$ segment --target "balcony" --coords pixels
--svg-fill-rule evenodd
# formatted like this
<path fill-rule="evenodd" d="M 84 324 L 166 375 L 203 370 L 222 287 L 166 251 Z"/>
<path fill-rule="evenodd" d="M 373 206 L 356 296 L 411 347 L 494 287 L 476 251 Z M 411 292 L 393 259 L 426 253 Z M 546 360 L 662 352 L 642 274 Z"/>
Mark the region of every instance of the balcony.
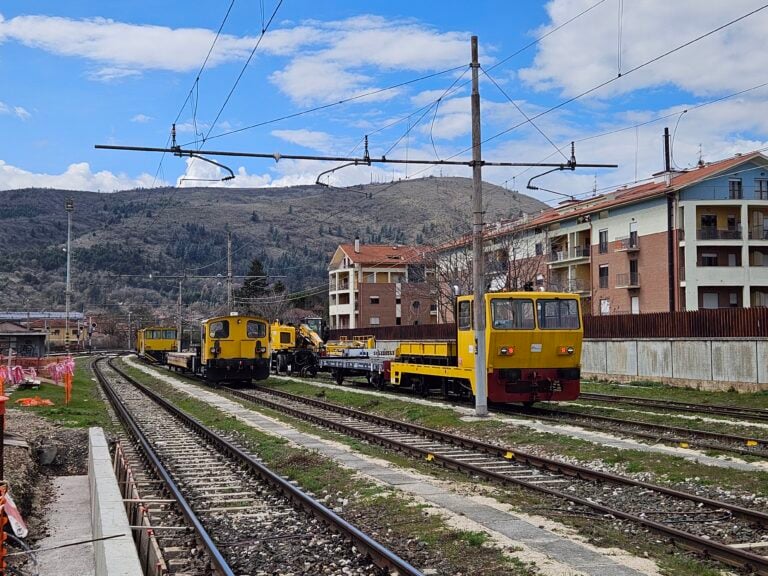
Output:
<path fill-rule="evenodd" d="M 741 229 L 728 229 L 706 228 L 697 229 L 697 240 L 742 240 L 743 237 Z"/>
<path fill-rule="evenodd" d="M 640 274 L 636 272 L 632 272 L 630 273 L 621 273 L 616 275 L 616 288 L 629 288 L 631 289 L 640 288 Z"/>
<path fill-rule="evenodd" d="M 589 259 L 591 254 L 590 246 L 578 246 L 567 250 L 565 249 L 561 251 L 553 251 L 548 258 L 549 263 L 555 265 L 569 263 L 574 260 Z"/>
<path fill-rule="evenodd" d="M 617 248 L 616 246 L 616 251 L 631 252 L 635 252 L 639 251 L 639 237 L 635 234 L 631 234 L 628 236 L 620 237 L 616 238 Z"/>
<path fill-rule="evenodd" d="M 579 294 L 589 294 L 591 291 L 591 286 L 589 280 L 577 279 L 572 279 L 567 282 L 567 292 Z"/>

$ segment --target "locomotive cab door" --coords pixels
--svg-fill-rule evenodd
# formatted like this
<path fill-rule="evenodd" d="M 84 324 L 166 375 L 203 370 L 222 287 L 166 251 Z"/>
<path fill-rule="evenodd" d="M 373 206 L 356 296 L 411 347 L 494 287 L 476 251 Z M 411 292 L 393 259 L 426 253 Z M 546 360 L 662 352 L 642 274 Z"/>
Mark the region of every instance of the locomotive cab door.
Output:
<path fill-rule="evenodd" d="M 471 297 L 466 297 L 457 301 L 457 357 L 458 367 L 462 368 L 473 369 L 475 365 L 475 357 L 476 353 L 475 340 L 473 321 L 473 309 Z"/>

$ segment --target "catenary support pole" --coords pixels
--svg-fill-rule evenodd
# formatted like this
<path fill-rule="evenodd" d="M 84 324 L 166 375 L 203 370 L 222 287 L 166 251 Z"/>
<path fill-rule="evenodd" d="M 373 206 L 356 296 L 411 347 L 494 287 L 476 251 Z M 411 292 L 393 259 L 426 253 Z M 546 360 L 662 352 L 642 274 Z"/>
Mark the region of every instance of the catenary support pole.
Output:
<path fill-rule="evenodd" d="M 177 314 L 177 339 L 176 344 L 177 352 L 181 352 L 182 342 L 182 286 L 183 278 L 180 278 L 179 281 L 178 293 Z"/>
<path fill-rule="evenodd" d="M 472 76 L 471 106 L 472 128 L 473 207 L 473 272 L 475 355 L 475 412 L 477 416 L 487 416 L 487 378 L 485 332 L 485 291 L 483 241 L 483 223 L 482 180 L 480 102 L 478 74 L 479 67 L 478 54 L 478 36 L 471 36 Z"/>
<path fill-rule="evenodd" d="M 74 203 L 72 198 L 67 198 L 65 202 L 65 209 L 67 213 L 67 246 L 66 250 L 67 254 L 66 267 L 65 307 L 65 350 L 68 355 L 70 348 L 69 343 L 70 339 L 69 326 L 71 287 L 70 279 L 71 267 L 71 231 L 72 213 L 74 209 Z"/>
<path fill-rule="evenodd" d="M 232 313 L 233 304 L 232 281 L 232 251 L 231 232 L 227 232 L 227 312 Z"/>

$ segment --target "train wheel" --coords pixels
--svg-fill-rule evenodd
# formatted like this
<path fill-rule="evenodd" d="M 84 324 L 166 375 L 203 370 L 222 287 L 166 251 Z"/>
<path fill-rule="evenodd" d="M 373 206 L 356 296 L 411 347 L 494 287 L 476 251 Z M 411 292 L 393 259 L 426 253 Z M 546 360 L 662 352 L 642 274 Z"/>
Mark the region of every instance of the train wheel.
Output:
<path fill-rule="evenodd" d="M 343 371 L 340 369 L 336 369 L 332 370 L 332 377 L 333 377 L 336 384 L 341 386 L 343 384 L 344 376 Z"/>
<path fill-rule="evenodd" d="M 523 403 L 523 407 L 527 409 L 529 409 L 534 406 L 535 401 L 526 401 L 524 402 Z"/>
<path fill-rule="evenodd" d="M 375 374 L 371 379 L 374 386 L 377 390 L 383 390 L 386 386 L 386 382 L 383 374 Z"/>

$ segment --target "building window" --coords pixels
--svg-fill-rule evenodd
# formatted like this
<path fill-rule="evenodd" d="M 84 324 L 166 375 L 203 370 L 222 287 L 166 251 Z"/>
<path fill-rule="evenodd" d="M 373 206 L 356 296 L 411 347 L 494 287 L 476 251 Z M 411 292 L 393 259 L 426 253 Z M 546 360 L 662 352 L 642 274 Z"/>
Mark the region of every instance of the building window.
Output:
<path fill-rule="evenodd" d="M 371 317 L 369 320 L 369 325 L 373 326 L 375 325 L 379 325 L 380 323 L 380 318 L 378 317 Z"/>
<path fill-rule="evenodd" d="M 601 265 L 599 268 L 599 288 L 607 289 L 608 287 L 609 268 L 608 265 Z"/>
<path fill-rule="evenodd" d="M 536 243 L 535 246 L 535 252 L 536 256 L 540 256 L 543 255 L 543 247 L 542 243 Z"/>
<path fill-rule="evenodd" d="M 762 178 L 755 180 L 755 199 L 768 200 L 768 179 Z"/>
<path fill-rule="evenodd" d="M 728 183 L 729 193 L 729 199 L 742 199 L 743 195 L 742 186 L 742 178 L 731 178 Z"/>
<path fill-rule="evenodd" d="M 396 320 L 396 325 L 401 325 L 401 317 L 397 317 Z"/>
<path fill-rule="evenodd" d="M 603 315 L 609 315 L 610 313 L 610 300 L 608 299 L 601 299 L 600 302 L 600 314 Z"/>
<path fill-rule="evenodd" d="M 608 229 L 604 229 L 599 231 L 599 254 L 606 254 L 608 251 Z"/>
<path fill-rule="evenodd" d="M 733 292 L 729 294 L 729 304 L 731 308 L 735 308 L 738 307 L 738 293 Z"/>
<path fill-rule="evenodd" d="M 370 304 L 373 305 L 379 304 L 380 299 L 379 296 L 371 296 L 370 299 Z"/>
<path fill-rule="evenodd" d="M 718 255 L 715 253 L 703 253 L 701 260 L 701 266 L 705 267 L 714 266 L 718 266 Z"/>

